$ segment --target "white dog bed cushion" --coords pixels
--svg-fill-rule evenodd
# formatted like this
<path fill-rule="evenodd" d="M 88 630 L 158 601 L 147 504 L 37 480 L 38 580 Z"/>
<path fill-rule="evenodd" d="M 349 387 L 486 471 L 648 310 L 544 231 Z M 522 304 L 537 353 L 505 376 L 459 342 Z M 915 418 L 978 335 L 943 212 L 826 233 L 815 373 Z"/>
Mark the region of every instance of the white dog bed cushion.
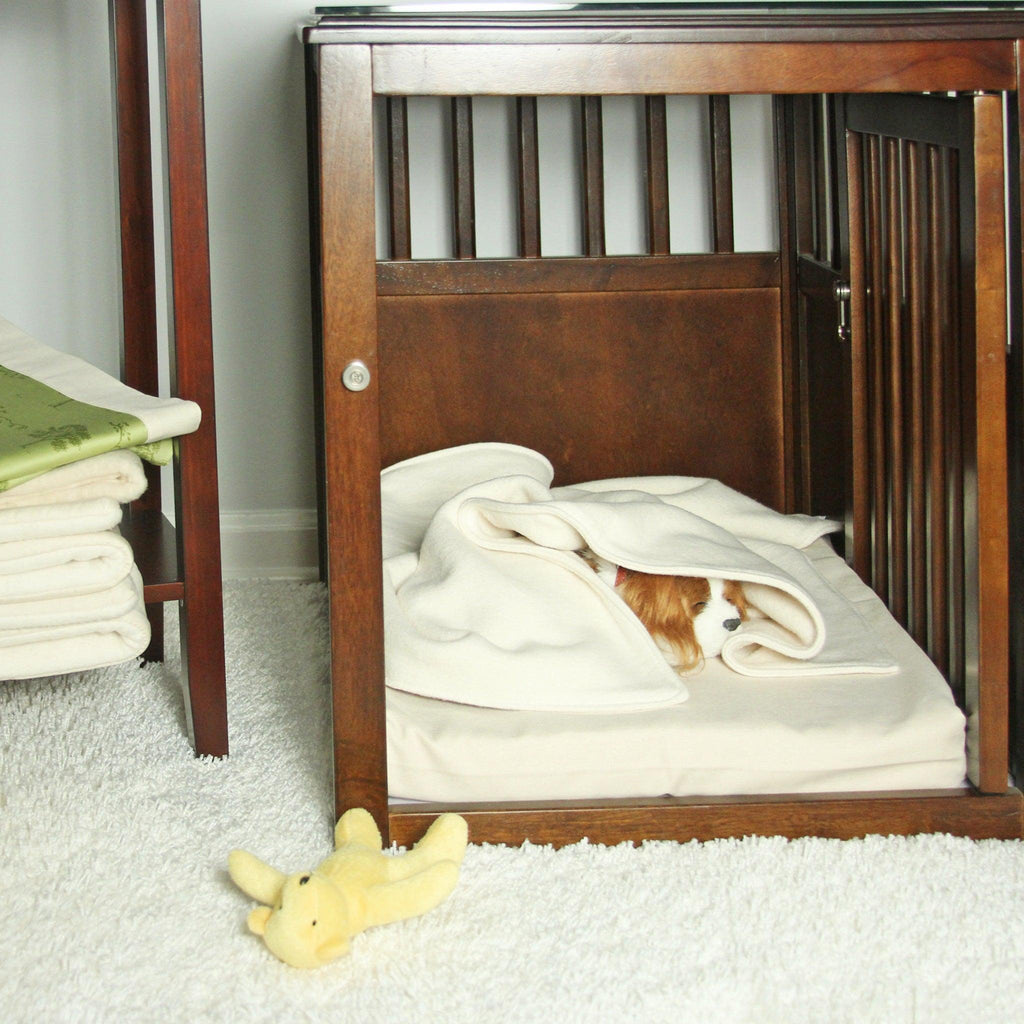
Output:
<path fill-rule="evenodd" d="M 965 784 L 965 722 L 942 675 L 824 539 L 806 551 L 815 568 L 859 613 L 900 666 L 895 674 L 754 677 L 738 675 L 716 659 L 687 683 L 691 698 L 678 705 L 619 715 L 497 710 L 432 699 L 390 689 L 387 695 L 389 791 L 397 798 L 449 801 L 576 799 L 677 795 L 712 795 L 950 788 Z"/>

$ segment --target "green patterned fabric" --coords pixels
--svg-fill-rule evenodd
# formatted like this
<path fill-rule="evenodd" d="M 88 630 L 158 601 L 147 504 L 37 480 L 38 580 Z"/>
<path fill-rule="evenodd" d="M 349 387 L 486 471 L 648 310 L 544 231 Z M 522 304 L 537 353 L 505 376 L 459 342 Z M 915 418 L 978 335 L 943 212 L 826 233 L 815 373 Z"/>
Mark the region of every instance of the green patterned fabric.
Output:
<path fill-rule="evenodd" d="M 131 449 L 148 461 L 163 465 L 170 461 L 173 446 L 169 440 L 149 444 L 146 425 L 134 415 L 102 408 L 75 400 L 32 378 L 0 365 L 0 492 L 59 466 L 117 449 Z"/>

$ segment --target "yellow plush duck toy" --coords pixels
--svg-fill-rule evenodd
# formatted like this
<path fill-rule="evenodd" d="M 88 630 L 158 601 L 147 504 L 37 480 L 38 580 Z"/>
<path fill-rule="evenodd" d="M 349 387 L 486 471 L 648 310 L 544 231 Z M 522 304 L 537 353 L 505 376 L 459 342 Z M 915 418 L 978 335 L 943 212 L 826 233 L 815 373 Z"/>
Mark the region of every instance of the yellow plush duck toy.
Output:
<path fill-rule="evenodd" d="M 263 937 L 267 946 L 279 959 L 295 967 L 308 968 L 320 966 L 348 952 L 351 938 L 367 928 L 417 916 L 439 905 L 454 889 L 467 844 L 467 822 L 457 814 L 446 813 L 436 818 L 420 841 L 404 855 L 384 854 L 381 835 L 371 814 L 358 807 L 343 814 L 335 829 L 335 851 L 314 870 L 287 876 L 241 849 L 229 853 L 228 874 L 241 890 L 264 905 L 250 912 L 247 923 L 251 931 Z"/>

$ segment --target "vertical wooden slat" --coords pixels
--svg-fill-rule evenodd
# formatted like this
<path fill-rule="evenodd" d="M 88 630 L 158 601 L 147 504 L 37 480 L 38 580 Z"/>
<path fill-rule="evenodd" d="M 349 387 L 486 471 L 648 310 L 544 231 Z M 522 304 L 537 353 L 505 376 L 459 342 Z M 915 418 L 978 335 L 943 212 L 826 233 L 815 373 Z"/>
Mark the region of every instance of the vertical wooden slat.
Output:
<path fill-rule="evenodd" d="M 950 594 L 948 613 L 950 628 L 950 680 L 958 697 L 963 698 L 965 669 L 964 530 L 965 481 L 963 455 L 963 416 L 961 396 L 963 349 L 960 333 L 961 319 L 961 283 L 960 262 L 961 254 L 959 162 L 955 150 L 946 154 L 947 175 L 949 184 L 946 194 L 947 209 L 954 211 L 950 219 L 951 238 L 950 243 L 951 256 L 945 282 L 950 322 L 953 327 L 945 337 L 946 365 L 945 403 L 947 424 L 947 471 L 949 484 L 946 499 L 947 533 L 949 538 Z"/>
<path fill-rule="evenodd" d="M 179 397 L 196 401 L 204 415 L 199 430 L 180 439 L 175 467 L 176 532 L 185 598 L 179 609 L 188 718 L 197 753 L 220 756 L 228 753 L 228 738 L 223 637 L 223 613 L 211 299 L 202 66 L 201 14 L 199 0 L 165 0 L 157 6 L 163 45 L 166 144 L 173 330 L 172 390 Z"/>
<path fill-rule="evenodd" d="M 848 527 L 847 550 L 852 556 L 853 569 L 866 581 L 871 577 L 871 518 L 869 425 L 870 368 L 868 363 L 867 256 L 865 235 L 864 148 L 860 134 L 851 132 L 847 136 L 847 167 L 849 206 L 851 210 L 849 248 L 851 299 L 851 330 L 849 348 L 849 369 L 851 412 L 851 496 Z"/>
<path fill-rule="evenodd" d="M 830 229 L 829 222 L 831 212 L 828 158 L 829 148 L 829 128 L 827 108 L 823 96 L 814 96 L 811 108 L 811 134 L 813 163 L 815 256 L 818 261 L 829 264 L 832 260 L 832 254 L 829 250 Z"/>
<path fill-rule="evenodd" d="M 473 150 L 472 96 L 458 96 L 452 98 L 453 179 L 454 191 L 454 254 L 456 259 L 470 259 L 476 256 L 475 229 L 475 199 Z"/>
<path fill-rule="evenodd" d="M 582 116 L 583 239 L 583 251 L 585 256 L 599 256 L 605 254 L 604 185 L 602 102 L 601 96 L 585 96 L 581 98 Z"/>
<path fill-rule="evenodd" d="M 541 253 L 540 185 L 539 168 L 537 105 L 536 97 L 517 97 L 516 102 L 518 208 L 518 231 L 519 255 L 528 258 L 539 258 Z"/>
<path fill-rule="evenodd" d="M 645 126 L 646 150 L 647 226 L 648 252 L 653 255 L 662 255 L 670 253 L 670 227 L 669 206 L 666 101 L 664 96 L 647 96 L 645 104 L 646 122 Z"/>
<path fill-rule="evenodd" d="M 124 383 L 147 394 L 159 395 L 158 349 L 150 113 L 148 39 L 145 4 L 134 0 L 110 0 L 111 51 L 115 93 L 121 264 L 122 336 L 121 372 Z M 143 513 L 159 516 L 162 505 L 159 467 L 146 463 L 147 491 L 131 505 L 129 515 Z M 147 606 L 152 638 L 144 656 L 147 661 L 162 661 L 164 656 L 163 634 L 164 614 L 162 602 Z"/>
<path fill-rule="evenodd" d="M 794 160 L 794 200 L 796 204 L 797 245 L 799 254 L 815 255 L 813 203 L 813 149 L 811 141 L 811 96 L 799 95 L 792 98 L 793 106 Z"/>
<path fill-rule="evenodd" d="M 797 294 L 797 259 L 799 251 L 800 210 L 800 152 L 795 132 L 796 106 L 799 97 L 775 96 L 773 102 L 779 226 L 780 264 L 780 315 L 782 354 L 782 394 L 789 396 L 783 407 L 784 495 L 784 509 L 794 511 L 799 507 L 798 496 L 801 490 L 801 454 L 804 448 L 800 441 L 802 410 L 807 407 L 800 405 L 799 389 L 796 385 L 800 343 L 799 338 L 799 302 Z"/>
<path fill-rule="evenodd" d="M 711 141 L 711 193 L 713 240 L 714 252 L 734 252 L 732 157 L 730 99 L 729 95 L 714 95 L 709 97 L 709 122 Z"/>
<path fill-rule="evenodd" d="M 411 260 L 410 194 L 407 105 L 406 97 L 387 97 L 386 102 L 386 125 L 388 156 L 387 164 L 389 208 L 390 255 L 392 260 Z"/>
<path fill-rule="evenodd" d="M 331 425 L 326 438 L 325 462 L 327 497 L 332 690 L 336 812 L 361 805 L 371 811 L 386 838 L 388 828 L 381 555 L 379 410 L 377 344 L 372 99 L 370 48 L 363 45 L 320 47 L 320 119 L 319 144 L 324 390 L 325 422 Z M 371 382 L 363 392 L 349 392 L 341 381 L 346 365 L 355 358 L 365 362 Z"/>
<path fill-rule="evenodd" d="M 907 621 L 906 480 L 906 458 L 904 412 L 904 345 L 902 315 L 902 237 L 900 175 L 900 144 L 896 139 L 884 140 L 887 265 L 886 270 L 886 313 L 888 409 L 888 458 L 890 580 L 889 578 L 890 608 L 897 621 L 904 625 Z"/>
<path fill-rule="evenodd" d="M 909 352 L 909 430 L 908 445 L 910 452 L 909 502 L 910 552 L 909 624 L 912 636 L 923 648 L 927 643 L 927 516 L 925 496 L 926 482 L 924 334 L 924 261 L 923 222 L 921 192 L 924 176 L 921 144 L 909 141 L 905 150 L 906 186 L 905 192 L 908 229 L 906 252 L 906 300 Z"/>
<path fill-rule="evenodd" d="M 1001 96 L 985 95 L 974 97 L 974 170 L 976 203 L 974 248 L 975 258 L 974 300 L 975 304 L 974 422 L 977 490 L 977 527 L 974 537 L 977 547 L 977 682 L 968 679 L 967 703 L 978 730 L 978 765 L 974 783 L 984 792 L 1000 792 L 1006 790 L 1008 766 L 1008 523 L 1006 397 L 1006 262 L 1005 249 L 1003 115 Z"/>
<path fill-rule="evenodd" d="M 869 136 L 867 165 L 868 199 L 867 205 L 868 227 L 867 249 L 870 269 L 869 350 L 870 448 L 872 528 L 871 532 L 872 562 L 871 582 L 874 590 L 884 600 L 888 600 L 888 571 L 887 464 L 885 434 L 885 351 L 883 270 L 884 266 L 884 235 L 882 227 L 882 146 L 878 136 Z"/>
<path fill-rule="evenodd" d="M 929 651 L 937 667 L 945 674 L 949 672 L 948 575 L 948 537 L 946 513 L 947 468 L 946 463 L 946 423 L 944 393 L 947 365 L 944 340 L 950 326 L 946 312 L 948 287 L 945 277 L 949 262 L 948 233 L 945 229 L 948 208 L 944 189 L 943 160 L 939 147 L 930 146 L 927 153 L 927 259 L 925 289 L 927 300 L 928 448 L 929 570 L 930 582 Z"/>

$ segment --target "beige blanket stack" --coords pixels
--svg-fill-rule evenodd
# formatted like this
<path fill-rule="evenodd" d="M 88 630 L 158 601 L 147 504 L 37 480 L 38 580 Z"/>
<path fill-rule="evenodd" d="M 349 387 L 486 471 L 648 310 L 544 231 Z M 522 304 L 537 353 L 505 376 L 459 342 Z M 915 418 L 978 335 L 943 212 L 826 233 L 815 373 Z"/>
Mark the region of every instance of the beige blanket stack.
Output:
<path fill-rule="evenodd" d="M 171 459 L 172 439 L 196 430 L 202 414 L 193 401 L 144 395 L 80 359 L 47 346 L 0 317 L 0 680 L 46 676 L 90 669 L 134 658 L 147 648 L 151 634 L 143 599 L 143 586 L 130 546 L 118 531 L 124 505 L 144 493 L 147 483 L 140 456 L 162 465 Z"/>
<path fill-rule="evenodd" d="M 142 584 L 129 543 L 117 532 L 122 516 L 121 505 L 142 495 L 147 483 L 140 458 L 129 451 L 115 451 L 59 467 L 0 495 L 0 679 L 8 680 L 81 671 L 134 658 L 143 652 L 149 643 L 150 629 L 143 603 Z"/>

